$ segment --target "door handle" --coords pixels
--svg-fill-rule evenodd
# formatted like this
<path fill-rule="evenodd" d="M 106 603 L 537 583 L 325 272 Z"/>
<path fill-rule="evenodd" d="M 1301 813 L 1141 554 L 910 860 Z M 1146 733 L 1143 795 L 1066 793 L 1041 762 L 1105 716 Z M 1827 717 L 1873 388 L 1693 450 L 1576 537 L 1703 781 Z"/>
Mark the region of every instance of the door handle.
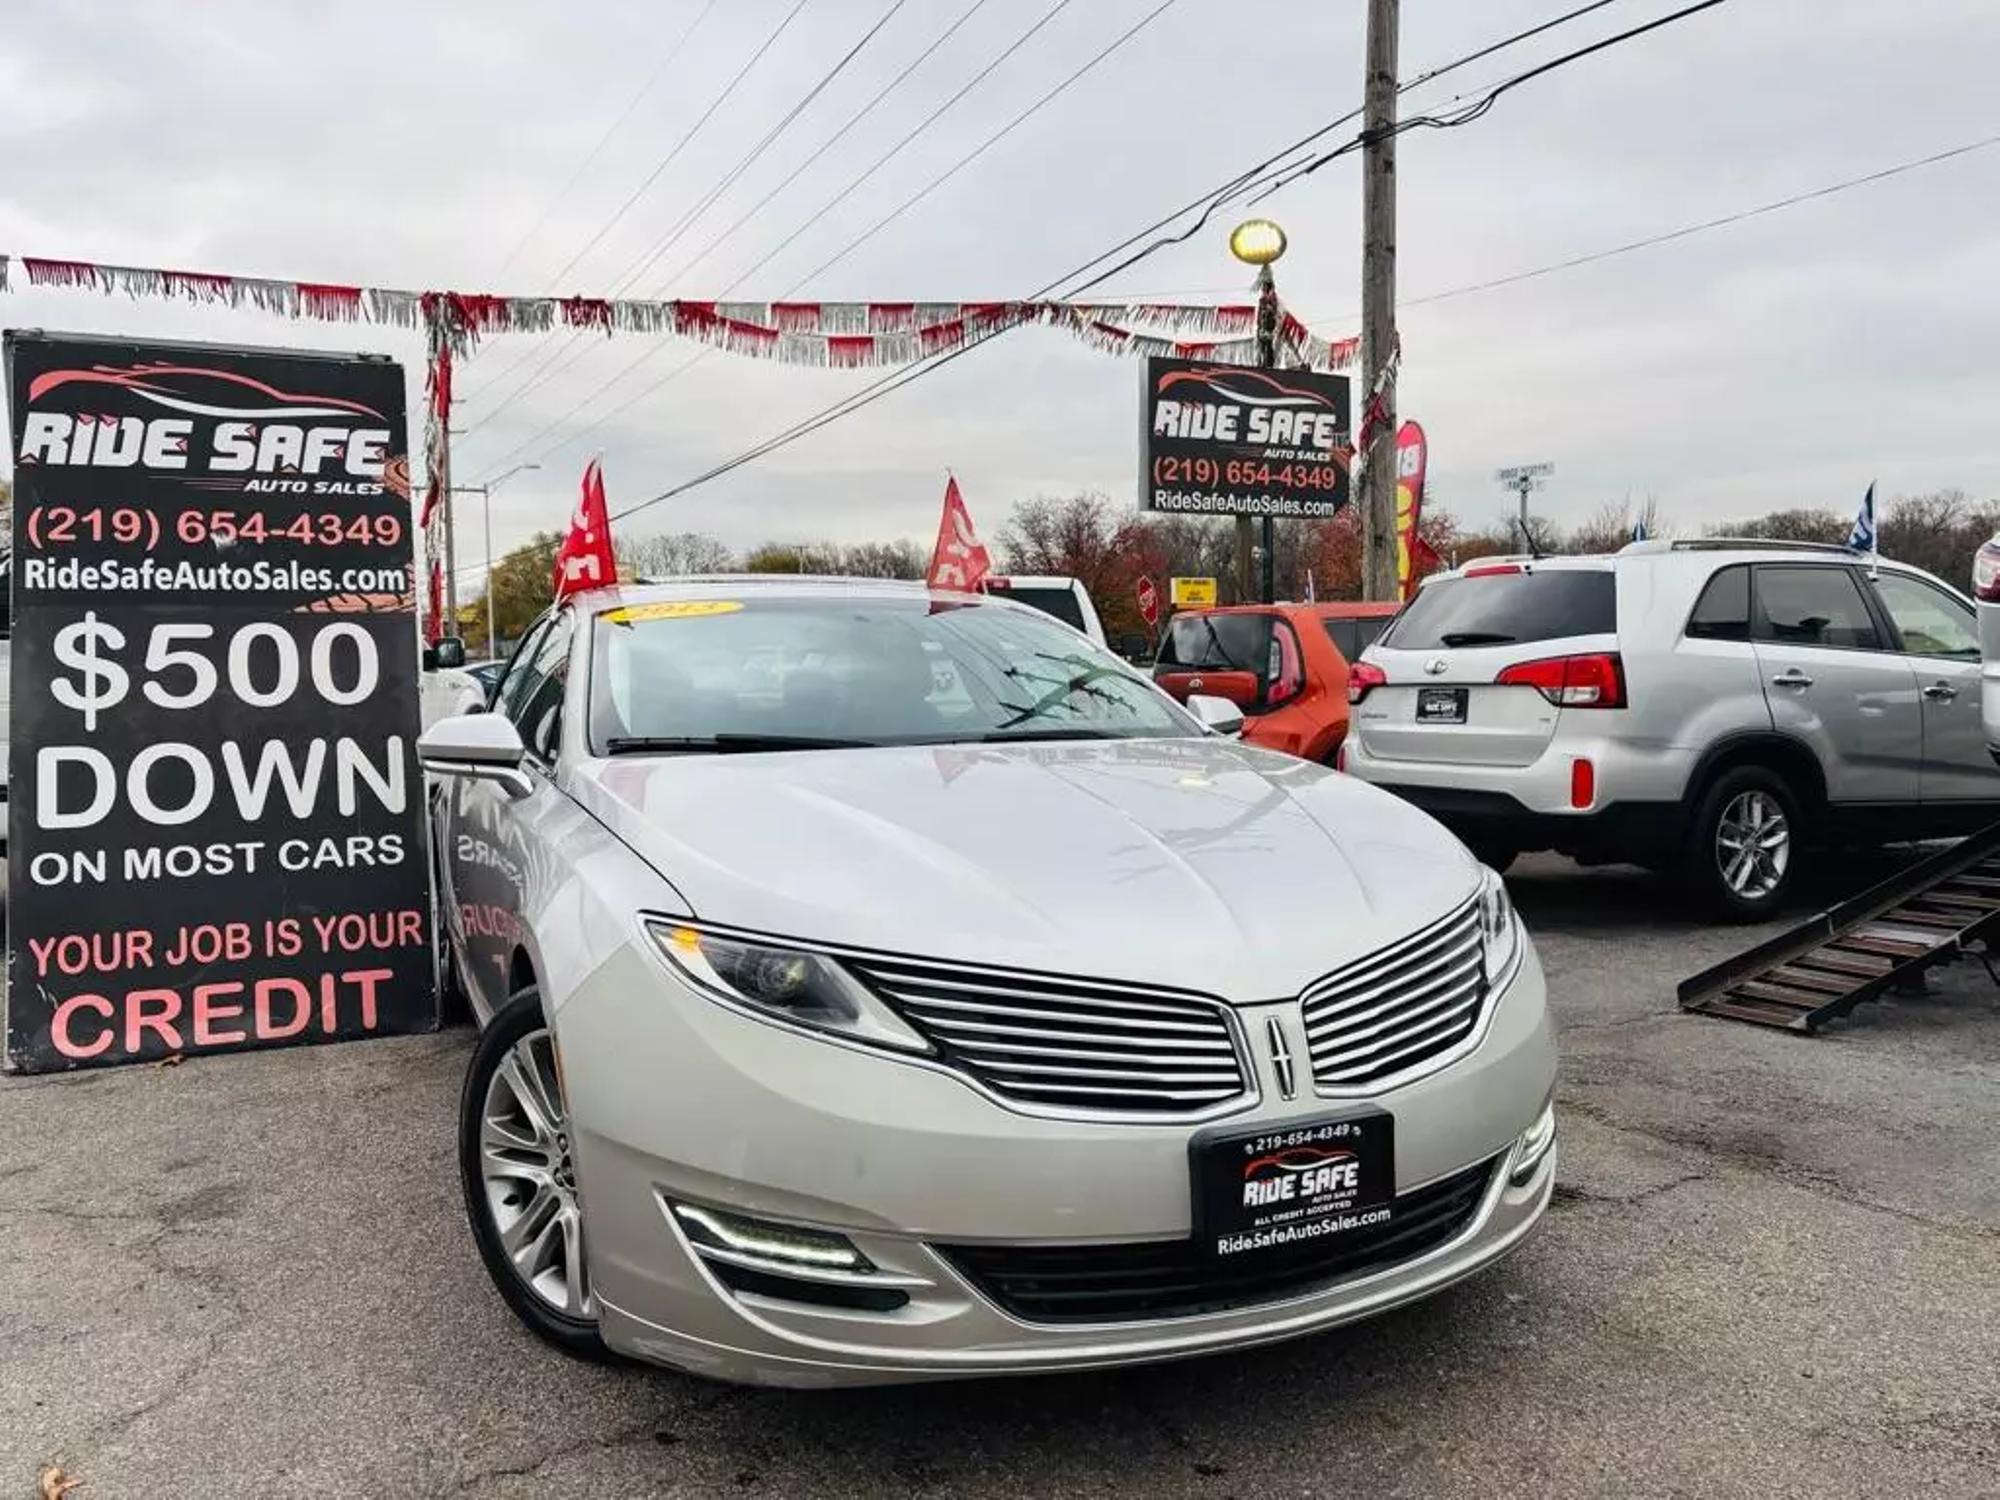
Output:
<path fill-rule="evenodd" d="M 1934 701 L 1947 702 L 1954 700 L 1958 695 L 1958 689 L 1947 682 L 1940 681 L 1924 687 L 1922 691 L 1925 697 Z"/>
<path fill-rule="evenodd" d="M 1812 685 L 1813 679 L 1801 670 L 1794 667 L 1774 676 L 1771 680 L 1775 686 L 1804 688 Z"/>

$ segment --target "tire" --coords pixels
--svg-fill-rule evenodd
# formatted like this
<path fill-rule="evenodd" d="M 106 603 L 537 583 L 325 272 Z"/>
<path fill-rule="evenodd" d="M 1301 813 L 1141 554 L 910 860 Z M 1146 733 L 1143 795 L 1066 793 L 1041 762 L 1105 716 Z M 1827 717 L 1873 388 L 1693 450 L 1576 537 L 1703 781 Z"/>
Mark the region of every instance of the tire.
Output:
<path fill-rule="evenodd" d="M 1745 923 L 1763 920 L 1784 908 L 1796 881 L 1802 822 L 1797 799 L 1781 776 L 1762 766 L 1740 766 L 1724 772 L 1707 788 L 1696 810 L 1683 858 L 1683 877 L 1691 893 L 1704 907 L 1725 920 Z"/>
<path fill-rule="evenodd" d="M 1464 843 L 1475 858 L 1498 874 L 1504 874 L 1519 856 L 1520 851 L 1511 845 L 1479 839 L 1465 839 Z"/>
<path fill-rule="evenodd" d="M 520 989 L 493 1017 L 474 1050 L 460 1100 L 459 1157 L 468 1220 L 476 1246 L 496 1289 L 521 1321 L 540 1338 L 574 1356 L 601 1361 L 611 1357 L 602 1340 L 583 1254 L 583 1221 L 575 1187 L 568 1124 L 556 1079 L 547 1023 L 536 986 Z"/>

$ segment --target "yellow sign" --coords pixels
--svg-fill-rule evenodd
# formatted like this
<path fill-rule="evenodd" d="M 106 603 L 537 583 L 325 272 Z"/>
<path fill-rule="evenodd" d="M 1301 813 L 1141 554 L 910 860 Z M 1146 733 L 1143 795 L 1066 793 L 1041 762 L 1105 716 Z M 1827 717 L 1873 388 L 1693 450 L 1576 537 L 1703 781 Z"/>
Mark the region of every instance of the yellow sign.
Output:
<path fill-rule="evenodd" d="M 1171 602 L 1176 607 L 1214 606 L 1217 600 L 1217 580 L 1212 577 L 1173 577 L 1171 581 Z"/>
<path fill-rule="evenodd" d="M 695 618 L 738 612 L 744 607 L 740 601 L 713 600 L 691 600 L 687 601 L 671 601 L 621 607 L 603 613 L 602 618 L 611 623 L 624 624 L 650 620 Z"/>

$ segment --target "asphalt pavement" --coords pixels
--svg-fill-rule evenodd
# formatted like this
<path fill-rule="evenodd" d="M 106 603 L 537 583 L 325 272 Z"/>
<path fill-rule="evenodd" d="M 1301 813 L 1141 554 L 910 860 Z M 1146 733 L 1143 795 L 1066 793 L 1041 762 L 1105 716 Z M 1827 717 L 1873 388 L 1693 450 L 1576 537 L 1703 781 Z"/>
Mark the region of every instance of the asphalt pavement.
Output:
<path fill-rule="evenodd" d="M 1996 1496 L 2000 1484 L 2000 991 L 1976 963 L 1944 971 L 1929 994 L 1876 1005 L 1813 1040 L 1675 1012 L 1674 983 L 1760 935 L 1692 924 L 1649 877 L 1536 859 L 1509 881 L 1540 945 L 1562 1031 L 1561 1166 L 1556 1202 L 1537 1236 L 1500 1267 L 1429 1302 L 1346 1330 L 1275 1348 L 1111 1375 L 826 1393 L 741 1390 L 661 1371 L 579 1365 L 535 1343 L 490 1292 L 461 1218 L 451 1134 L 469 1032 L 0 1083 L 0 1497 L 33 1495 L 44 1463 L 84 1482 L 72 1497 L 812 1495 L 1452 1496 Z"/>

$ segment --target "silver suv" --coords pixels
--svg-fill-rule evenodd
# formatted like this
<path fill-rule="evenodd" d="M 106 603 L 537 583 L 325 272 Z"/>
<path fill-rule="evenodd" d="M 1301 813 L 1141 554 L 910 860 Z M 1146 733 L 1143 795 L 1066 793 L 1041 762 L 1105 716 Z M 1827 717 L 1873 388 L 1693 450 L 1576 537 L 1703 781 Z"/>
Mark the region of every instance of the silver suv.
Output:
<path fill-rule="evenodd" d="M 1555 849 L 1591 863 L 1628 861 L 1677 874 L 1722 914 L 1754 920 L 1783 903 L 1805 847 L 1886 842 L 1968 832 L 2000 815 L 2000 782 L 1981 727 L 1979 638 L 1972 601 L 1924 571 L 1827 546 L 1711 539 L 1637 542 L 1613 556 L 1483 560 L 1433 577 L 1353 670 L 1344 769 L 1427 808 L 1496 869 L 1524 850 Z"/>

